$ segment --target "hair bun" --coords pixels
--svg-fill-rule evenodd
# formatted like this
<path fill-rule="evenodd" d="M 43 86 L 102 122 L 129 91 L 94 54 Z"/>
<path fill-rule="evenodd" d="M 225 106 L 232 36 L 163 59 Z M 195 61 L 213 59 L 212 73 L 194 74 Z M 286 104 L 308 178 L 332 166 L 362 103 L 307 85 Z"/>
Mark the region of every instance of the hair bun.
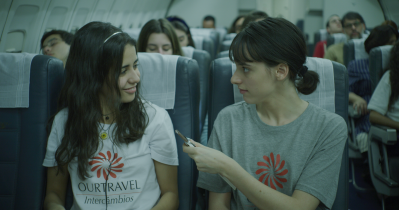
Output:
<path fill-rule="evenodd" d="M 302 78 L 307 71 L 308 71 L 308 67 L 307 66 L 303 66 L 299 69 L 298 73 Z"/>

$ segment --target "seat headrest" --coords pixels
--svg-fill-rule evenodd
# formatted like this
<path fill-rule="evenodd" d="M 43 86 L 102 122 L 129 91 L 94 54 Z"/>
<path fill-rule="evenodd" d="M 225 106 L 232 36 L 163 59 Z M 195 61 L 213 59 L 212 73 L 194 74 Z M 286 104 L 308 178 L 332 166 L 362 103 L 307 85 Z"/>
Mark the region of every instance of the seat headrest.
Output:
<path fill-rule="evenodd" d="M 364 59 L 368 58 L 369 56 L 366 51 L 364 46 L 365 38 L 361 38 L 363 39 L 355 39 L 349 40 L 354 43 L 354 50 L 355 60 Z"/>
<path fill-rule="evenodd" d="M 198 49 L 203 50 L 203 42 L 204 38 L 203 36 L 193 35 L 192 37 L 195 44 L 197 50 Z"/>
<path fill-rule="evenodd" d="M 320 82 L 315 91 L 309 95 L 305 95 L 298 93 L 299 97 L 304 100 L 317 106 L 332 112 L 335 113 L 335 93 L 334 76 L 334 72 L 333 65 L 331 61 L 326 59 L 312 57 L 308 57 L 305 64 L 308 68 L 310 70 L 314 71 L 318 73 Z M 243 95 L 240 93 L 237 85 L 233 85 L 234 97 L 234 101 L 235 103 L 243 101 Z M 236 70 L 236 65 L 232 62 L 232 75 Z"/>
<path fill-rule="evenodd" d="M 184 57 L 193 58 L 194 50 L 195 50 L 192 46 L 188 46 L 186 47 L 182 47 L 183 53 L 184 53 Z"/>
<path fill-rule="evenodd" d="M 139 65 L 138 67 L 140 72 L 141 94 L 144 99 L 153 103 L 165 109 L 173 109 L 175 103 L 176 81 L 176 71 L 177 63 L 179 56 L 173 55 L 164 55 L 157 53 L 138 53 Z"/>
<path fill-rule="evenodd" d="M 33 58 L 37 54 L 21 53 L 0 53 L 0 108 L 29 108 L 29 95 L 30 75 L 31 63 Z"/>
<path fill-rule="evenodd" d="M 235 33 L 229 33 L 231 34 L 227 34 L 224 39 L 225 40 L 233 40 L 237 34 Z"/>
<path fill-rule="evenodd" d="M 327 39 L 328 33 L 326 29 L 320 29 L 319 31 L 320 37 L 320 41 L 323 41 Z"/>
<path fill-rule="evenodd" d="M 123 31 L 129 35 L 129 36 L 137 41 L 140 33 L 141 32 L 141 28 L 135 28 L 131 29 L 127 29 Z"/>
<path fill-rule="evenodd" d="M 218 32 L 214 29 L 206 28 L 190 28 L 190 31 L 192 35 L 211 36 L 213 33 L 213 35 Z"/>
<path fill-rule="evenodd" d="M 334 43 L 333 44 L 343 43 L 347 41 L 347 35 L 346 35 L 342 33 L 338 33 L 329 35 L 330 36 L 334 39 Z"/>
<path fill-rule="evenodd" d="M 389 66 L 390 53 L 393 46 L 391 45 L 387 45 L 378 47 L 377 46 L 377 50 L 381 52 L 382 64 L 382 69 L 386 69 L 390 67 Z"/>

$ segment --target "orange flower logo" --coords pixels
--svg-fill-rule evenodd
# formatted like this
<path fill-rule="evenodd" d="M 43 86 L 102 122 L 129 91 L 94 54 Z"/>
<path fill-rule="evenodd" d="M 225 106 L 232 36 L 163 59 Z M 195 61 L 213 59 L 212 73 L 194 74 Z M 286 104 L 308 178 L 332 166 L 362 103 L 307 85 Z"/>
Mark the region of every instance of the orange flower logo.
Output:
<path fill-rule="evenodd" d="M 93 166 L 91 170 L 93 173 L 96 169 L 97 171 L 97 177 L 100 178 L 101 174 L 102 173 L 105 180 L 109 180 L 107 175 L 109 172 L 109 176 L 115 178 L 117 177 L 115 173 L 118 172 L 122 172 L 121 168 L 125 165 L 122 163 L 118 163 L 121 161 L 122 157 L 118 158 L 118 154 L 116 152 L 113 157 L 111 161 L 111 152 L 107 150 L 107 157 L 104 153 L 100 152 L 98 156 L 94 157 L 92 161 L 89 162 L 89 165 Z"/>
<path fill-rule="evenodd" d="M 270 153 L 270 158 L 267 156 L 263 156 L 263 159 L 267 162 L 258 162 L 257 165 L 260 166 L 267 167 L 265 168 L 261 168 L 256 171 L 257 176 L 258 175 L 262 173 L 264 173 L 259 177 L 259 181 L 262 182 L 265 178 L 264 184 L 276 190 L 276 184 L 279 188 L 283 188 L 282 182 L 283 183 L 287 182 L 287 178 L 281 178 L 288 173 L 288 169 L 281 171 L 285 165 L 285 161 L 283 160 L 280 164 L 280 155 L 278 154 L 275 161 L 273 153 Z"/>

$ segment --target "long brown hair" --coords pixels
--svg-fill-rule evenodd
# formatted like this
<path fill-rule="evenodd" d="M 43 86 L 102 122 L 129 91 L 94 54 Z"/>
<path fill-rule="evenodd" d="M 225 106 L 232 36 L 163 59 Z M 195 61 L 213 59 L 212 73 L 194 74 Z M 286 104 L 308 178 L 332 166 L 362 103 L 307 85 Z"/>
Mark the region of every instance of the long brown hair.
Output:
<path fill-rule="evenodd" d="M 141 30 L 138 40 L 137 47 L 137 51 L 140 52 L 146 52 L 148 41 L 149 38 L 152 33 L 162 33 L 166 35 L 169 39 L 170 40 L 172 45 L 173 55 L 178 55 L 182 56 L 184 55 L 180 45 L 179 41 L 172 25 L 168 20 L 164 19 L 157 19 L 159 20 L 152 19 L 145 24 Z"/>
<path fill-rule="evenodd" d="M 113 34 L 122 31 L 108 23 L 96 22 L 92 22 L 87 24 L 77 31 L 71 45 L 70 52 L 65 69 L 65 83 L 63 86 L 58 103 L 58 112 L 64 109 L 68 109 L 68 115 L 65 127 L 65 131 L 60 145 L 56 152 L 55 157 L 58 166 L 63 166 L 67 165 L 75 158 L 77 158 L 78 164 L 78 172 L 81 179 L 89 178 L 89 160 L 93 157 L 100 146 L 99 129 L 99 122 L 102 118 L 102 109 L 100 101 L 100 94 L 105 87 L 115 93 L 111 96 L 107 96 L 109 100 L 105 104 L 113 114 L 116 125 L 113 131 L 113 142 L 117 145 L 124 143 L 128 144 L 142 137 L 147 126 L 148 122 L 144 106 L 139 93 L 141 91 L 138 83 L 136 95 L 133 101 L 129 103 L 121 103 L 121 98 L 118 84 L 125 46 L 130 45 L 135 46 L 136 42 L 125 33 Z M 61 171 L 63 167 L 58 167 Z"/>
<path fill-rule="evenodd" d="M 389 69 L 390 67 L 390 76 L 391 94 L 389 98 L 388 109 L 388 110 L 392 108 L 394 103 L 398 100 L 399 96 L 399 42 L 395 42 L 397 43 L 392 47 L 390 54 Z"/>

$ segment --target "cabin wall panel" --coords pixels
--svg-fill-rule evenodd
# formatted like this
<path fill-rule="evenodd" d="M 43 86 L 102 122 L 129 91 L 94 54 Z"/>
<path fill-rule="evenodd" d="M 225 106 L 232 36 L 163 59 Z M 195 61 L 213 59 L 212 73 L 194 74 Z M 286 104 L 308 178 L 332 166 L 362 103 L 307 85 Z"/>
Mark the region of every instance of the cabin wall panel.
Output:
<path fill-rule="evenodd" d="M 9 11 L 7 17 L 6 23 L 2 33 L 2 40 L 0 43 L 0 52 L 24 52 L 35 53 L 36 51 L 37 41 L 40 35 L 40 30 L 43 23 L 46 12 L 50 2 L 50 0 L 38 0 L 34 1 L 28 0 L 13 0 Z"/>
<path fill-rule="evenodd" d="M 5 24 L 6 24 L 7 16 L 9 12 L 11 6 L 12 0 L 3 0 L 1 1 L 0 2 L 0 43 L 1 41 L 2 34 Z"/>

